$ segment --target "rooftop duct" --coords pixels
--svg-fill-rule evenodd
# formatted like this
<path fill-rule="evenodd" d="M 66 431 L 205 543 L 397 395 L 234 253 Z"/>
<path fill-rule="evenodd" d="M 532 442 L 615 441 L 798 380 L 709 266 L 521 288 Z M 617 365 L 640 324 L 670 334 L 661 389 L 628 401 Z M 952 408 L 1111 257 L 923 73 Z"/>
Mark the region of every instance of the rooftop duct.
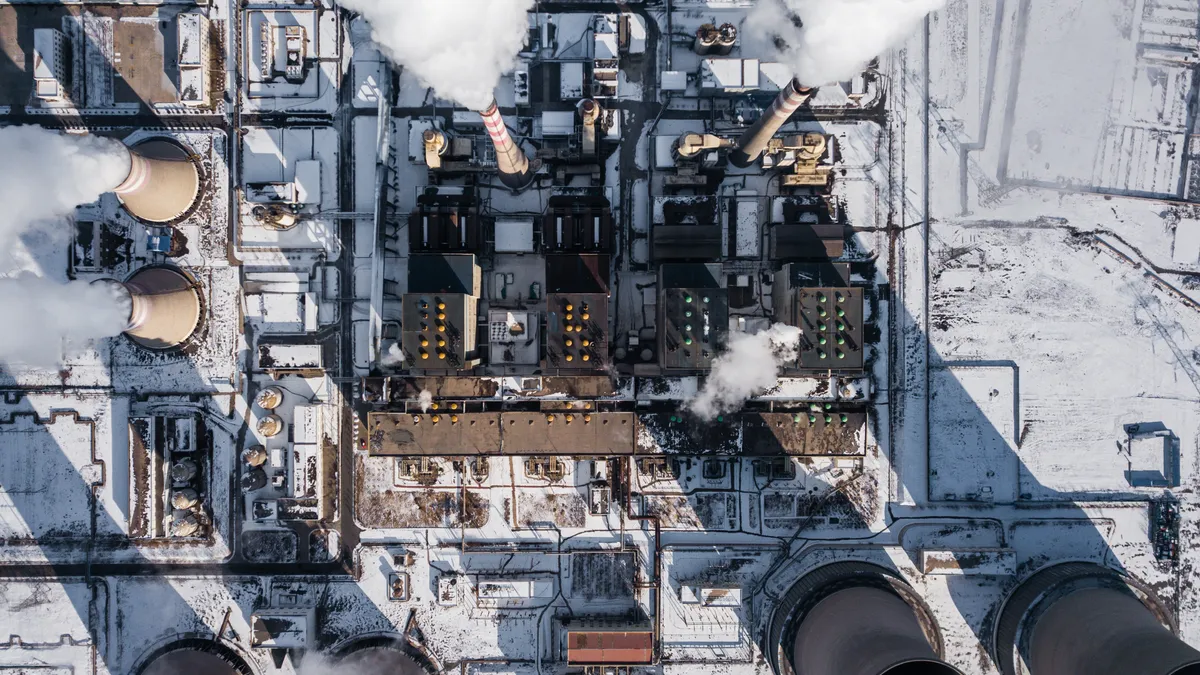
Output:
<path fill-rule="evenodd" d="M 778 672 L 785 672 L 779 666 L 782 659 L 790 661 L 792 671 L 800 675 L 961 675 L 960 671 L 940 659 L 941 640 L 932 616 L 910 586 L 885 569 L 864 562 L 833 563 L 813 571 L 801 578 L 781 600 L 769 628 L 768 638 L 779 650 L 770 656 Z"/>
<path fill-rule="evenodd" d="M 1020 585 L 1005 602 L 996 631 L 994 649 L 1003 674 L 1056 675 L 1200 675 L 1200 652 L 1185 643 L 1174 634 L 1166 613 L 1151 593 L 1112 570 L 1090 563 L 1067 563 L 1050 567 L 1035 574 Z M 1018 658 L 1024 667 L 1018 668 Z"/>
<path fill-rule="evenodd" d="M 729 159 L 736 166 L 744 168 L 756 161 L 763 153 L 769 142 L 793 113 L 811 97 L 813 90 L 803 85 L 794 77 L 779 94 L 765 113 L 749 128 L 741 136 L 734 151 L 730 155 Z"/>
<path fill-rule="evenodd" d="M 113 189 L 131 215 L 141 220 L 156 223 L 170 222 L 186 214 L 198 197 L 200 186 L 199 173 L 186 150 L 174 143 L 163 139 L 151 139 L 128 148 L 130 157 L 130 169 L 126 179 Z"/>
<path fill-rule="evenodd" d="M 124 332 L 132 340 L 143 347 L 154 350 L 169 350 L 181 347 L 190 339 L 200 325 L 202 313 L 202 301 L 195 283 L 181 271 L 172 267 L 156 266 L 142 268 L 136 272 L 124 283 L 115 282 L 127 296 L 130 308 L 130 317 L 128 327 Z"/>
<path fill-rule="evenodd" d="M 529 159 L 513 141 L 494 100 L 481 114 L 485 128 L 495 148 L 497 165 L 499 176 L 504 185 L 513 190 L 519 190 L 528 186 L 533 181 L 533 174 L 530 168 Z"/>

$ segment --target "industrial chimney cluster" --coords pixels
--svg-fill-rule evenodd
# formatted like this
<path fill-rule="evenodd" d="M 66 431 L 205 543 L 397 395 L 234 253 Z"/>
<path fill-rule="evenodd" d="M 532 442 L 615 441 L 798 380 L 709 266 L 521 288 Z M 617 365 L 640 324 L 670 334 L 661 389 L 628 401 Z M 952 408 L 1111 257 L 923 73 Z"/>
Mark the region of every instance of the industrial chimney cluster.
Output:
<path fill-rule="evenodd" d="M 1004 675 L 1195 675 L 1200 674 L 1200 653 L 1174 635 L 1169 618 L 1152 595 L 1114 571 L 1094 564 L 1068 563 L 1045 568 L 1019 585 L 1003 603 L 991 650 Z M 770 656 L 780 674 L 790 671 L 795 675 L 961 675 L 961 671 L 942 660 L 942 640 L 933 616 L 912 587 L 888 570 L 865 562 L 840 562 L 821 567 L 803 576 L 781 600 L 768 629 L 768 643 L 778 647 Z"/>

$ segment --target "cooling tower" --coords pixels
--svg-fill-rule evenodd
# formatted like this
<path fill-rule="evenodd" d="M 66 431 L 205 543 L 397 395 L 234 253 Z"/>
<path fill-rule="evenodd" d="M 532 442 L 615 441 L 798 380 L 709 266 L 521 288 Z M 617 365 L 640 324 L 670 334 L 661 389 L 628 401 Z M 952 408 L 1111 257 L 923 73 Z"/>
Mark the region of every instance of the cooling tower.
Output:
<path fill-rule="evenodd" d="M 749 128 L 741 136 L 734 151 L 730 153 L 730 161 L 737 167 L 747 167 L 760 157 L 770 140 L 797 109 L 811 97 L 813 90 L 802 85 L 797 79 L 793 78 L 775 99 L 769 109 Z"/>
<path fill-rule="evenodd" d="M 370 673 L 374 675 L 427 675 L 426 671 L 419 663 L 406 653 L 398 643 L 387 641 L 368 640 L 351 648 L 337 663 L 343 672 Z"/>
<path fill-rule="evenodd" d="M 163 139 L 151 139 L 129 148 L 130 162 L 129 174 L 122 183 L 113 189 L 131 215 L 141 220 L 156 223 L 170 222 L 186 214 L 198 197 L 200 185 L 199 174 L 196 166 L 190 159 L 187 151 L 174 143 Z"/>
<path fill-rule="evenodd" d="M 481 114 L 485 128 L 495 148 L 497 167 L 500 178 L 504 185 L 514 190 L 524 189 L 532 182 L 533 174 L 530 170 L 528 158 L 520 148 L 514 143 L 498 110 L 497 104 L 493 101 Z"/>
<path fill-rule="evenodd" d="M 129 326 L 125 332 L 128 337 L 143 347 L 154 350 L 168 350 L 181 347 L 186 343 L 200 325 L 202 313 L 202 301 L 195 283 L 179 269 L 162 266 L 140 268 L 124 283 L 120 285 L 128 295 L 130 306 Z"/>
<path fill-rule="evenodd" d="M 1113 570 L 1089 563 L 1068 563 L 1053 566 L 1035 574 L 1018 586 L 1005 603 L 996 629 L 995 653 L 1003 674 L 1057 675 L 1200 675 L 1200 652 L 1180 640 L 1172 631 L 1166 614 L 1151 593 L 1137 586 Z"/>
<path fill-rule="evenodd" d="M 813 571 L 801 578 L 781 600 L 769 627 L 767 643 L 778 647 L 770 656 L 777 673 L 787 672 L 779 666 L 784 659 L 795 675 L 961 675 L 958 670 L 940 659 L 941 640 L 932 616 L 910 586 L 883 568 L 860 562 L 831 564 Z"/>
<path fill-rule="evenodd" d="M 252 671 L 242 659 L 232 650 L 214 641 L 195 639 L 175 642 L 151 654 L 140 670 L 140 675 L 178 675 L 185 673 L 192 675 L 251 675 Z"/>

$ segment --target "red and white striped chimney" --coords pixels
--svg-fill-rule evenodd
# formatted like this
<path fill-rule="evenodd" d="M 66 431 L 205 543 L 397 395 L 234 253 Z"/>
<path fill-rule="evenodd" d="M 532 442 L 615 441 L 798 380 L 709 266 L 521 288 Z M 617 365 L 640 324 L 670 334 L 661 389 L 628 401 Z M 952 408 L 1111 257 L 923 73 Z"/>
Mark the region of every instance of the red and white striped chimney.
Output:
<path fill-rule="evenodd" d="M 529 160 L 522 150 L 515 144 L 509 133 L 495 101 L 493 101 L 481 114 L 484 126 L 495 148 L 497 167 L 501 181 L 510 189 L 517 190 L 528 186 L 534 177 L 529 166 Z"/>
<path fill-rule="evenodd" d="M 762 115 L 758 121 L 745 131 L 739 140 L 736 148 L 729 156 L 730 162 L 739 167 L 747 167 L 759 158 L 769 142 L 793 113 L 811 97 L 813 90 L 801 84 L 797 79 L 793 78 L 785 88 L 781 91 L 767 111 Z"/>

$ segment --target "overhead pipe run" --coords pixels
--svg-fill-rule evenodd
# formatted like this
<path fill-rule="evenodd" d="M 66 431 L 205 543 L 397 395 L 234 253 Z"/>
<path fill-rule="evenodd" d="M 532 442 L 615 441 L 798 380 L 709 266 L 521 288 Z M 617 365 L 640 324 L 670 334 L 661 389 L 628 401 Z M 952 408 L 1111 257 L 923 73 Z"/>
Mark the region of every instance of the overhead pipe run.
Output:
<path fill-rule="evenodd" d="M 495 148 L 497 165 L 499 176 L 503 184 L 513 190 L 520 190 L 529 186 L 533 179 L 533 175 L 528 158 L 512 139 L 494 100 L 481 114 L 485 128 Z"/>
<path fill-rule="evenodd" d="M 187 151 L 174 143 L 163 139 L 151 139 L 127 148 L 130 160 L 130 169 L 125 179 L 112 190 L 117 196 L 130 214 L 141 220 L 153 223 L 164 223 L 173 221 L 188 213 L 200 193 L 200 179 L 198 170 Z"/>
<path fill-rule="evenodd" d="M 749 128 L 743 133 L 729 159 L 736 167 L 746 168 L 759 159 L 770 141 L 783 125 L 799 107 L 809 100 L 815 90 L 801 84 L 797 79 L 793 78 L 779 94 L 765 113 Z"/>

